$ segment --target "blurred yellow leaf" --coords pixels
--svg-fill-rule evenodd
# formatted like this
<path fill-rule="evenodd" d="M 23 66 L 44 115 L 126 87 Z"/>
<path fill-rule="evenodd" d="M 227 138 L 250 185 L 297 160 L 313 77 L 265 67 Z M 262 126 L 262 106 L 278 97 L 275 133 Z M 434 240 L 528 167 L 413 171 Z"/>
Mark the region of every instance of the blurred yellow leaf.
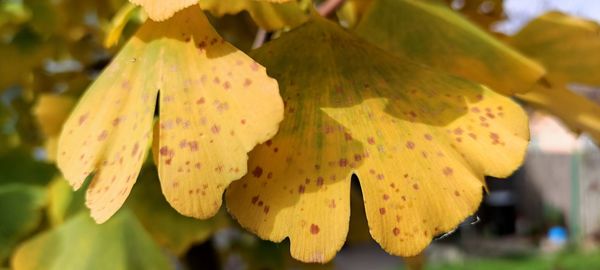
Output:
<path fill-rule="evenodd" d="M 548 76 L 547 85 L 540 84 L 531 92 L 516 97 L 539 109 L 552 113 L 561 119 L 565 124 L 578 133 L 585 132 L 589 133 L 596 142 L 600 142 L 600 105 L 588 99 L 569 90 L 569 83 L 580 83 L 600 87 L 600 27 L 597 23 L 555 12 L 550 12 L 539 17 L 528 24 L 518 33 L 510 39 L 510 43 L 525 54 L 542 63 L 548 70 Z"/>
<path fill-rule="evenodd" d="M 524 54 L 542 63 L 548 70 L 549 76 L 554 81 L 561 84 L 573 82 L 600 86 L 600 40 L 600 27 L 597 23 L 555 12 L 550 12 L 532 21 L 511 39 L 510 43 Z"/>
<path fill-rule="evenodd" d="M 106 224 L 97 225 L 84 213 L 79 214 L 58 227 L 38 235 L 20 246 L 15 253 L 12 259 L 12 269 L 19 270 L 63 270 L 124 269 L 152 269 L 161 270 L 174 268 L 168 259 L 149 237 L 143 228 L 129 211 L 122 211 Z"/>
<path fill-rule="evenodd" d="M 241 225 L 262 238 L 278 242 L 290 238 L 292 256 L 304 262 L 328 262 L 342 246 L 348 231 L 351 174 L 357 174 L 361 184 L 371 235 L 387 251 L 395 255 L 412 256 L 422 251 L 434 236 L 451 230 L 477 209 L 482 197 L 485 174 L 500 177 L 509 176 L 522 162 L 528 141 L 527 119 L 522 109 L 513 101 L 482 86 L 419 66 L 372 46 L 324 19 L 316 19 L 263 46 L 253 54 L 279 80 L 286 105 L 286 115 L 278 133 L 272 140 L 255 148 L 250 154 L 248 175 L 231 185 L 226 194 L 228 209 Z"/>
<path fill-rule="evenodd" d="M 277 30 L 287 27 L 294 27 L 301 24 L 309 18 L 300 7 L 296 1 L 277 1 L 241 0 L 230 0 L 226 1 L 220 0 L 199 0 L 200 6 L 204 9 L 209 11 L 216 16 L 222 16 L 226 14 L 235 14 L 245 10 L 247 11 L 259 27 L 270 31 Z"/>
<path fill-rule="evenodd" d="M 4 91 L 8 87 L 22 84 L 26 81 L 27 76 L 31 74 L 31 70 L 42 65 L 44 59 L 49 56 L 51 52 L 51 48 L 47 46 L 39 44 L 37 40 L 29 40 L 24 44 L 19 43 L 5 44 L 0 44 L 0 58 L 2 61 L 0 64 L 0 91 Z"/>
<path fill-rule="evenodd" d="M 49 161 L 56 161 L 58 138 L 63 125 L 75 104 L 75 100 L 71 97 L 48 94 L 43 94 L 39 96 L 33 109 L 33 113 L 35 117 L 38 126 L 40 127 L 45 139 L 44 145 L 46 150 L 46 159 Z"/>
<path fill-rule="evenodd" d="M 466 20 L 444 5 L 425 1 L 407 0 L 375 0 L 356 29 L 357 33 L 362 37 L 375 44 L 398 55 L 478 82 L 490 86 L 493 90 L 506 95 L 527 92 L 544 74 L 544 70 L 541 66 L 518 53 Z"/>
<path fill-rule="evenodd" d="M 559 85 L 549 88 L 541 86 L 535 87 L 531 92 L 517 95 L 517 97 L 533 107 L 550 113 L 560 118 L 566 125 L 577 133 L 586 132 L 597 142 L 600 142 L 600 105 Z"/>
<path fill-rule="evenodd" d="M 96 222 L 104 222 L 120 208 L 135 182 L 145 157 L 152 134 L 152 125 L 157 93 L 160 89 L 160 121 L 158 153 L 158 167 L 163 193 L 174 208 L 184 215 L 207 219 L 219 210 L 223 191 L 230 183 L 246 173 L 246 154 L 258 143 L 263 142 L 274 135 L 282 118 L 282 103 L 276 81 L 268 77 L 263 67 L 219 37 L 198 7 L 186 8 L 165 22 L 147 21 L 84 95 L 64 126 L 59 142 L 58 166 L 74 188 L 78 189 L 92 171 L 97 171 L 87 191 L 86 202 Z"/>
<path fill-rule="evenodd" d="M 122 7 L 121 7 L 117 13 L 112 19 L 108 27 L 106 36 L 104 40 L 103 45 L 108 48 L 115 45 L 119 42 L 122 33 L 125 27 L 133 15 L 134 16 L 136 13 L 137 8 L 134 4 L 127 3 Z"/>
<path fill-rule="evenodd" d="M 33 109 L 33 113 L 45 137 L 53 137 L 59 135 L 63 124 L 67 118 L 71 110 L 75 106 L 75 101 L 72 97 L 48 94 L 41 94 L 38 99 Z"/>

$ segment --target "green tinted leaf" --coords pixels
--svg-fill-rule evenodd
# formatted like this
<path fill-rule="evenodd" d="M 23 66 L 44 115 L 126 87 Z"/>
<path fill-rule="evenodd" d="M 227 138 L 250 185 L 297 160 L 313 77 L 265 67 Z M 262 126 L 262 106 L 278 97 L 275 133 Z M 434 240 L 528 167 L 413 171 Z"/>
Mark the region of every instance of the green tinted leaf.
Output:
<path fill-rule="evenodd" d="M 600 86 L 600 26 L 595 22 L 585 20 L 556 12 L 550 12 L 532 21 L 511 39 L 511 44 L 526 55 L 542 63 L 548 70 L 550 77 L 559 83 L 570 83 L 574 82 L 592 85 Z"/>
<path fill-rule="evenodd" d="M 52 226 L 57 226 L 61 224 L 69 218 L 80 212 L 84 209 L 85 193 L 85 188 L 74 192 L 65 179 L 61 177 L 56 177 L 50 184 L 48 189 L 49 197 L 49 205 L 47 210 L 49 221 Z"/>
<path fill-rule="evenodd" d="M 544 72 L 542 67 L 497 40 L 444 5 L 425 1 L 407 0 L 375 0 L 357 27 L 356 32 L 361 36 L 377 45 L 398 55 L 469 79 L 489 86 L 494 90 L 507 95 L 526 92 L 540 79 Z"/>
<path fill-rule="evenodd" d="M 0 156 L 0 185 L 11 183 L 30 184 L 43 185 L 47 184 L 51 179 L 56 171 L 55 166 L 35 160 L 32 153 L 24 149 L 18 148 L 19 149 L 14 149 Z"/>
<path fill-rule="evenodd" d="M 42 216 L 42 208 L 46 202 L 46 196 L 43 188 L 33 186 L 13 184 L 14 185 L 0 185 L 0 264 L 5 260 L 16 243 L 28 234 L 32 232 L 40 223 Z"/>
<path fill-rule="evenodd" d="M 214 231 L 223 226 L 227 222 L 222 212 L 207 220 L 199 220 L 181 215 L 168 204 L 161 192 L 159 179 L 155 167 L 146 167 L 141 173 L 127 203 L 131 208 L 142 224 L 159 244 L 173 251 L 175 254 L 182 255 L 192 244 L 204 241 L 210 237 Z"/>
<path fill-rule="evenodd" d="M 87 269 L 85 270 L 102 269 L 121 270 L 138 269 L 159 270 L 172 268 L 168 260 L 129 211 L 120 211 L 114 218 L 102 225 L 95 224 L 87 213 L 81 213 L 58 227 L 42 234 L 26 242 L 17 249 L 12 261 L 12 267 L 16 270 L 67 270 L 71 269 L 76 270 Z"/>

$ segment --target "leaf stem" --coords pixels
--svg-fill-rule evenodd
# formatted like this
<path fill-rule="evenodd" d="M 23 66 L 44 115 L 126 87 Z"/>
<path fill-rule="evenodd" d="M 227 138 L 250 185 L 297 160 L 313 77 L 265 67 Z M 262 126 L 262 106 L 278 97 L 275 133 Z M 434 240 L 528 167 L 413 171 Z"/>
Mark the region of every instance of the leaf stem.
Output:
<path fill-rule="evenodd" d="M 345 1 L 346 0 L 327 0 L 321 4 L 317 7 L 317 10 L 320 15 L 324 17 L 327 17 L 337 10 Z"/>

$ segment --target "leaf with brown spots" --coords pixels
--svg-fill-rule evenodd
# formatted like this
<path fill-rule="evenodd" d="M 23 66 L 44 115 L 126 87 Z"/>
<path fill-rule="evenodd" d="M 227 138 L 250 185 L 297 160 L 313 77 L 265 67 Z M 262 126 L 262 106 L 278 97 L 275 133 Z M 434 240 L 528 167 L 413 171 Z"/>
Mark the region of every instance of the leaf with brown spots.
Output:
<path fill-rule="evenodd" d="M 158 164 L 163 192 L 170 203 L 181 213 L 204 219 L 215 214 L 220 206 L 222 193 L 229 183 L 246 173 L 246 153 L 258 143 L 265 141 L 275 133 L 282 118 L 282 102 L 279 96 L 276 81 L 268 77 L 263 67 L 219 37 L 198 6 L 185 9 L 165 22 L 147 21 L 85 94 L 65 125 L 59 143 L 58 166 L 74 188 L 78 189 L 91 171 L 97 171 L 87 191 L 87 204 L 97 222 L 104 222 L 120 208 L 138 176 L 152 133 L 152 125 L 157 93 L 160 89 L 160 128 L 156 137 L 160 138 Z"/>
<path fill-rule="evenodd" d="M 506 95 L 528 92 L 543 75 L 545 71 L 540 65 L 525 57 L 482 30 L 443 4 L 425 1 L 405 0 L 375 0 L 357 27 L 356 32 L 362 37 L 376 45 L 395 54 L 469 79 L 490 86 L 493 90 Z"/>
<path fill-rule="evenodd" d="M 210 11 L 214 15 L 219 17 L 228 14 L 236 14 L 246 10 L 257 25 L 262 28 L 270 31 L 277 30 L 287 27 L 295 27 L 305 22 L 308 17 L 296 1 L 274 0 L 259 1 L 255 0 L 230 0 L 226 1 L 220 0 L 198 0 L 202 9 Z"/>
<path fill-rule="evenodd" d="M 528 141 L 527 119 L 521 108 L 511 100 L 480 85 L 427 69 L 381 50 L 323 19 L 316 19 L 267 44 L 255 52 L 256 59 L 267 66 L 280 83 L 283 97 L 286 102 L 285 117 L 278 133 L 269 143 L 257 146 L 250 154 L 249 170 L 260 168 L 260 174 L 250 174 L 232 185 L 226 194 L 229 210 L 243 226 L 263 238 L 275 241 L 290 238 L 292 256 L 306 262 L 328 262 L 342 246 L 348 232 L 350 180 L 352 173 L 359 175 L 371 234 L 389 253 L 405 256 L 415 255 L 425 248 L 434 236 L 451 230 L 477 209 L 482 197 L 483 175 L 507 176 L 521 164 Z M 324 67 L 317 73 L 313 72 L 315 67 Z"/>

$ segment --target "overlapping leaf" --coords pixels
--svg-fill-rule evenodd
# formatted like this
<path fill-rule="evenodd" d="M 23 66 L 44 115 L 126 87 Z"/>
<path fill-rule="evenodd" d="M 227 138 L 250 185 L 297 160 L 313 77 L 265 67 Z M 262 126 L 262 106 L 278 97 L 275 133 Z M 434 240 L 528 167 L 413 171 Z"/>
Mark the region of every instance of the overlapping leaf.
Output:
<path fill-rule="evenodd" d="M 596 103 L 558 84 L 551 88 L 538 86 L 534 90 L 524 94 L 517 95 L 517 97 L 533 107 L 550 113 L 558 117 L 570 128 L 577 133 L 586 132 L 597 142 L 600 142 L 600 106 Z"/>
<path fill-rule="evenodd" d="M 287 27 L 294 27 L 301 24 L 309 18 L 300 7 L 296 1 L 268 1 L 246 0 L 231 0 L 227 1 L 217 0 L 199 0 L 200 5 L 203 9 L 208 10 L 213 14 L 217 16 L 222 16 L 226 14 L 235 14 L 243 11 L 247 11 L 259 27 L 268 30 L 278 30 Z"/>
<path fill-rule="evenodd" d="M 489 85 L 495 90 L 507 94 L 516 93 L 519 98 L 530 103 L 535 107 L 551 112 L 562 118 L 568 125 L 578 131 L 586 131 L 598 139 L 598 106 L 567 90 L 565 82 L 597 83 L 598 76 L 592 75 L 600 66 L 599 58 L 594 56 L 600 49 L 600 39 L 594 36 L 598 28 L 595 24 L 556 13 L 547 14 L 534 21 L 512 39 L 511 44 L 521 51 L 544 64 L 549 74 L 543 74 L 542 67 L 532 62 L 504 45 L 499 45 L 498 41 L 488 42 L 493 38 L 480 31 L 463 31 L 467 29 L 476 29 L 441 5 L 405 0 L 397 1 L 377 0 L 357 29 L 358 34 L 390 51 L 417 61 L 460 76 Z M 461 27 L 446 28 L 444 24 L 435 24 L 452 18 L 462 21 Z M 420 25 L 409 31 L 404 30 L 403 25 Z M 435 50 L 422 45 L 438 44 Z M 467 62 L 471 62 L 462 68 L 455 65 Z M 406 12 L 407 16 L 396 16 L 400 12 Z M 548 89 L 548 81 L 553 89 Z M 542 74 L 548 77 L 541 79 Z"/>
<path fill-rule="evenodd" d="M 157 93 L 160 89 L 160 128 L 155 138 L 161 141 L 156 150 L 159 154 L 158 167 L 163 193 L 174 208 L 184 215 L 206 218 L 215 214 L 220 206 L 222 193 L 229 183 L 245 174 L 247 154 L 255 145 L 273 136 L 282 117 L 282 104 L 276 81 L 268 77 L 262 67 L 219 37 L 198 7 L 186 8 L 165 22 L 147 21 L 85 94 L 65 124 L 59 141 L 58 166 L 74 188 L 79 188 L 90 173 L 96 171 L 86 195 L 86 202 L 96 221 L 103 222 L 118 210 L 129 193 L 139 173 L 152 133 L 153 116 Z"/>
<path fill-rule="evenodd" d="M 293 1 L 287 0 L 227 0 L 223 1 L 207 0 L 179 0 L 171 1 L 149 0 L 130 0 L 130 2 L 143 7 L 146 12 L 151 19 L 157 21 L 162 21 L 170 18 L 178 11 L 196 4 L 200 2 L 203 9 L 211 10 L 217 14 L 236 13 L 247 9 L 260 24 L 263 22 L 265 26 L 276 25 L 286 21 L 293 22 L 298 15 L 292 7 L 294 3 L 284 3 Z M 278 7 L 271 4 L 272 3 L 283 4 Z M 277 15 L 276 17 L 268 16 L 270 15 Z M 290 18 L 285 17 L 290 16 Z"/>
<path fill-rule="evenodd" d="M 550 12 L 532 21 L 511 39 L 510 43 L 526 55 L 542 63 L 548 70 L 549 76 L 557 83 L 563 84 L 568 83 L 579 83 L 600 86 L 600 77 L 598 73 L 600 69 L 600 27 L 597 23 L 555 12 Z"/>
<path fill-rule="evenodd" d="M 141 226 L 130 212 L 126 211 L 120 213 L 105 224 L 97 225 L 84 212 L 77 215 L 60 226 L 39 235 L 20 246 L 12 259 L 12 269 L 19 270 L 26 270 L 105 269 L 154 269 L 161 270 L 174 268 L 161 250 L 155 245 Z"/>
<path fill-rule="evenodd" d="M 229 210 L 243 226 L 263 238 L 275 241 L 290 238 L 292 256 L 306 262 L 324 262 L 330 260 L 343 244 L 348 230 L 350 198 L 350 178 L 353 173 L 360 179 L 371 235 L 386 250 L 395 255 L 410 256 L 419 253 L 435 235 L 448 231 L 477 209 L 482 196 L 483 175 L 507 176 L 521 163 L 528 140 L 526 116 L 519 106 L 509 99 L 482 86 L 430 70 L 378 49 L 325 20 L 316 19 L 263 46 L 253 55 L 279 80 L 286 105 L 285 118 L 278 133 L 271 141 L 259 146 L 251 152 L 249 164 L 250 173 L 230 187 L 226 194 Z"/>
<path fill-rule="evenodd" d="M 551 113 L 559 117 L 572 129 L 577 133 L 587 132 L 598 142 L 600 142 L 600 106 L 584 97 L 569 90 L 569 83 L 577 83 L 600 87 L 600 80 L 598 74 L 600 70 L 600 26 L 596 23 L 556 12 L 550 12 L 534 20 L 523 28 L 518 34 L 511 38 L 510 43 L 525 54 L 542 63 L 547 67 L 549 80 L 546 85 L 539 85 L 534 91 L 519 95 L 518 98 L 537 108 Z"/>
<path fill-rule="evenodd" d="M 155 21 L 163 21 L 170 18 L 177 12 L 198 3 L 198 0 L 174 0 L 170 1 L 152 0 L 130 0 L 130 2 L 137 5 L 142 6 L 150 18 Z"/>
<path fill-rule="evenodd" d="M 400 56 L 409 58 L 414 60 L 490 86 L 494 90 L 506 95 L 526 92 L 544 75 L 544 69 L 539 65 L 518 53 L 475 26 L 444 5 L 426 1 L 406 0 L 375 0 L 357 27 L 356 32 L 361 36 L 379 46 Z"/>

